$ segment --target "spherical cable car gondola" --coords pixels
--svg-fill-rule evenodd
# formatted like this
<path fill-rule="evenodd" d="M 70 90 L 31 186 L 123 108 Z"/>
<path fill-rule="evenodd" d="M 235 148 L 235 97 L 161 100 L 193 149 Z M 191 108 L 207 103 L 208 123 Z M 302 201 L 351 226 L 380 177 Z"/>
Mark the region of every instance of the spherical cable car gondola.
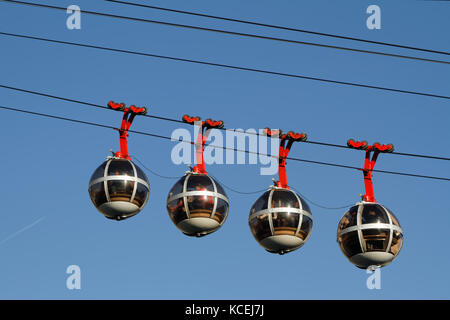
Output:
<path fill-rule="evenodd" d="M 108 219 L 123 220 L 133 216 L 140 212 L 145 206 L 148 201 L 150 189 L 149 183 L 146 175 L 137 165 L 132 162 L 128 152 L 127 138 L 128 132 L 135 115 L 146 114 L 146 108 L 137 108 L 133 106 L 126 108 L 124 104 L 118 104 L 111 102 L 107 105 L 114 110 L 123 111 L 124 113 L 121 129 L 119 130 L 121 151 L 116 153 L 97 168 L 91 177 L 89 185 L 89 192 L 91 200 L 97 209 Z"/>
<path fill-rule="evenodd" d="M 229 209 L 229 200 L 224 190 L 217 181 L 206 172 L 203 156 L 203 151 L 210 129 L 223 127 L 223 121 L 215 121 L 208 119 L 203 123 L 199 117 L 190 117 L 185 115 L 182 120 L 187 123 L 200 126 L 196 146 L 196 153 L 197 165 L 176 183 L 169 192 L 167 200 L 167 210 L 170 218 L 177 228 L 187 235 L 200 237 L 211 233 L 217 230 L 223 225 L 227 218 Z M 203 129 L 208 129 L 204 134 Z"/>
<path fill-rule="evenodd" d="M 297 134 L 290 132 L 287 134 L 281 134 L 281 131 L 276 130 L 264 129 L 269 137 L 280 137 L 279 170 L 279 180 L 272 186 L 255 202 L 250 211 L 249 220 L 249 226 L 254 237 L 259 244 L 269 252 L 282 254 L 290 252 L 303 246 L 310 237 L 313 225 L 313 219 L 311 211 L 307 203 L 295 192 L 290 189 L 287 182 L 287 178 L 285 166 L 287 156 L 294 141 L 305 141 L 307 138 L 306 134 Z"/>
<path fill-rule="evenodd" d="M 337 233 L 337 240 L 342 251 L 349 261 L 358 267 L 364 269 L 371 267 L 381 267 L 386 265 L 393 261 L 399 253 L 402 247 L 404 234 L 401 227 L 395 215 L 388 209 L 384 206 L 378 203 L 375 198 L 372 180 L 372 172 L 379 153 L 393 151 L 393 145 L 381 145 L 377 143 L 370 147 L 365 141 L 359 142 L 352 140 L 348 140 L 348 146 L 352 148 L 366 150 L 364 170 L 363 169 L 366 193 L 363 197 L 363 201 L 350 208 L 339 223 Z M 375 152 L 371 160 L 370 158 L 371 152 Z"/>

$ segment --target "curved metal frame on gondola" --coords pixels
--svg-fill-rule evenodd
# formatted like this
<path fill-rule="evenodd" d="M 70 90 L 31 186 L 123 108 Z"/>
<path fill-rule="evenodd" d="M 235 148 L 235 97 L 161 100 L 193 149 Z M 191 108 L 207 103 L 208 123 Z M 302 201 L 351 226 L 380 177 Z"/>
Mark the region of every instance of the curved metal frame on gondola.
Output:
<path fill-rule="evenodd" d="M 288 189 L 275 186 L 271 186 L 255 203 L 250 212 L 248 221 L 253 235 L 263 248 L 272 253 L 284 254 L 300 248 L 310 237 L 313 223 L 313 218 L 309 207 L 304 200 L 299 197 L 296 192 Z M 278 199 L 281 192 L 293 194 L 295 201 L 290 200 L 278 201 L 283 206 L 278 206 L 274 198 L 274 193 Z M 260 200 L 266 202 L 261 211 L 255 211 L 255 208 Z M 260 229 L 258 225 L 264 225 Z"/>
<path fill-rule="evenodd" d="M 229 200 L 224 191 L 213 178 L 208 175 L 202 173 L 198 173 L 190 171 L 178 182 L 183 184 L 181 192 L 176 194 L 169 193 L 167 201 L 167 206 L 172 220 L 181 231 L 188 235 L 203 236 L 215 231 L 223 225 L 228 217 L 229 207 Z M 191 178 L 196 176 L 208 179 L 213 187 L 213 191 L 207 190 L 201 190 L 189 191 L 188 188 Z M 206 203 L 206 208 L 210 203 L 213 208 L 198 209 L 193 207 L 192 202 L 198 199 L 202 199 L 199 201 Z M 171 204 L 177 200 L 182 207 L 182 213 L 177 214 L 171 211 Z M 218 212 L 218 203 L 220 199 L 224 201 L 226 206 L 220 205 L 225 208 L 224 212 Z M 192 223 L 192 219 L 197 219 L 197 223 L 188 226 L 187 219 Z M 203 225 L 207 230 L 201 230 Z M 199 219 L 211 219 L 209 221 Z"/>
<path fill-rule="evenodd" d="M 118 220 L 122 220 L 130 217 L 136 214 L 142 210 L 148 202 L 150 187 L 147 178 L 140 168 L 135 165 L 132 161 L 116 157 L 109 157 L 94 173 L 89 184 L 89 191 L 91 198 L 97 209 L 101 212 L 108 218 Z M 120 175 L 111 174 L 110 167 L 112 162 L 116 166 L 120 163 L 127 163 L 132 167 L 133 175 L 120 174 Z M 147 189 L 143 191 L 141 186 L 143 186 Z M 123 167 L 120 173 L 124 173 Z M 125 192 L 126 189 L 132 192 Z M 118 189 L 122 191 L 112 191 Z"/>
<path fill-rule="evenodd" d="M 363 201 L 358 203 L 346 213 L 339 224 L 337 234 L 338 242 L 342 251 L 353 264 L 360 268 L 366 269 L 371 266 L 376 266 L 380 267 L 388 264 L 398 255 L 402 247 L 403 241 L 403 231 L 397 219 L 392 212 L 380 204 L 376 203 Z M 371 219 L 366 217 L 372 215 Z"/>

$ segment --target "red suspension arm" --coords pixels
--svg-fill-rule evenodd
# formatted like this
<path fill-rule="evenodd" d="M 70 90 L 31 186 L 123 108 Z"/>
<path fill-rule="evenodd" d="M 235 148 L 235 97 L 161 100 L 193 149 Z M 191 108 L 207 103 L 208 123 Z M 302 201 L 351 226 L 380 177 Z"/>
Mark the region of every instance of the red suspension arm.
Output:
<path fill-rule="evenodd" d="M 373 185 L 372 174 L 374 167 L 378 157 L 379 153 L 387 153 L 393 152 L 394 148 L 393 144 L 383 145 L 378 143 L 374 143 L 371 147 L 366 141 L 355 141 L 351 139 L 347 141 L 347 145 L 351 148 L 365 150 L 365 155 L 364 168 L 363 170 L 365 190 L 366 192 L 364 196 L 363 195 L 363 200 L 369 202 L 376 202 Z M 372 159 L 371 156 L 372 151 L 373 152 Z"/>
<path fill-rule="evenodd" d="M 127 139 L 129 130 L 134 119 L 136 115 L 143 115 L 147 113 L 147 109 L 145 107 L 141 108 L 138 108 L 133 105 L 128 108 L 122 103 L 115 103 L 112 101 L 108 102 L 108 107 L 114 110 L 118 111 L 122 111 L 124 112 L 122 120 L 121 127 L 118 131 L 119 131 L 120 141 L 120 151 L 115 153 L 115 157 L 131 160 L 130 156 L 129 156 Z"/>
<path fill-rule="evenodd" d="M 266 127 L 265 132 L 269 137 L 279 137 L 280 141 L 279 154 L 279 168 L 278 172 L 279 176 L 279 181 L 276 182 L 277 187 L 289 189 L 287 177 L 286 166 L 286 160 L 292 146 L 293 142 L 300 141 L 306 141 L 307 137 L 306 133 L 295 133 L 291 131 L 286 134 L 282 134 L 282 130 L 272 130 Z"/>
<path fill-rule="evenodd" d="M 195 146 L 196 146 L 196 164 L 192 170 L 197 173 L 208 174 L 205 167 L 204 156 L 204 147 L 208 137 L 208 130 L 215 128 L 220 129 L 224 127 L 223 121 L 216 121 L 209 119 L 202 121 L 200 117 L 191 117 L 185 114 L 182 118 L 183 122 L 194 125 L 199 125 L 199 129 Z"/>

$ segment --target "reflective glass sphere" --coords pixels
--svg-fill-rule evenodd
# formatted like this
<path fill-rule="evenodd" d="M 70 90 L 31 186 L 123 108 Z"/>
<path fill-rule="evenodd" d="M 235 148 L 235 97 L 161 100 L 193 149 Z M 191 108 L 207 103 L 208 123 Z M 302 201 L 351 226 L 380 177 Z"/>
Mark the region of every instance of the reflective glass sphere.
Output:
<path fill-rule="evenodd" d="M 89 185 L 89 192 L 91 200 L 97 209 L 109 219 L 122 220 L 135 215 L 141 211 L 147 203 L 149 196 L 150 188 L 148 180 L 145 174 L 139 167 L 129 160 L 112 157 L 107 159 L 104 163 L 97 168 L 91 177 Z"/>
<path fill-rule="evenodd" d="M 300 248 L 308 239 L 311 233 L 313 225 L 313 218 L 308 204 L 298 195 L 293 191 L 288 189 L 276 187 L 271 187 L 255 202 L 250 211 L 249 220 L 249 225 L 252 233 L 257 242 L 265 249 L 269 252 L 283 254 Z"/>
<path fill-rule="evenodd" d="M 171 188 L 167 200 L 167 210 L 170 218 L 175 225 L 179 229 L 185 234 L 191 236 L 203 236 L 213 232 L 219 229 L 227 219 L 229 208 L 229 201 L 225 192 L 218 182 L 206 174 L 189 172 L 184 176 Z"/>
<path fill-rule="evenodd" d="M 384 266 L 392 262 L 399 253 L 402 247 L 404 234 L 397 219 L 393 213 L 385 207 L 377 203 L 367 202 L 361 202 L 350 208 L 340 221 L 337 232 L 337 240 L 344 255 L 348 258 L 350 262 L 360 268 L 366 269 L 371 266 L 378 267 Z"/>

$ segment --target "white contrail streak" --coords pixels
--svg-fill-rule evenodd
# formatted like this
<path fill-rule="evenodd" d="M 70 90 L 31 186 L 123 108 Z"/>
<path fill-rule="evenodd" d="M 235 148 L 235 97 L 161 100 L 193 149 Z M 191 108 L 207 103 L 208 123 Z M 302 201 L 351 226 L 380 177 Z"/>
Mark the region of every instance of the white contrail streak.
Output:
<path fill-rule="evenodd" d="M 25 231 L 31 228 L 40 222 L 45 219 L 45 217 L 41 217 L 36 221 L 29 225 L 21 229 L 10 235 L 4 239 L 0 241 L 0 245 L 1 245 L 6 242 L 20 234 Z"/>

